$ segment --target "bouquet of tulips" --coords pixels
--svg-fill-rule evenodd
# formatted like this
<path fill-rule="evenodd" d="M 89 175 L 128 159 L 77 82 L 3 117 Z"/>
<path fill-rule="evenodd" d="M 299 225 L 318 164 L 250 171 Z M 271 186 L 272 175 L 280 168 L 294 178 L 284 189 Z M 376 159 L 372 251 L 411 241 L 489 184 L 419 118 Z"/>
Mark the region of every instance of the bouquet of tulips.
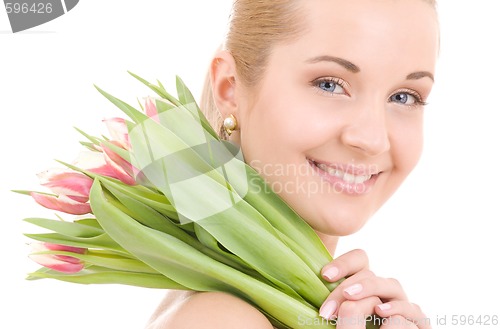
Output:
<path fill-rule="evenodd" d="M 50 278 L 82 284 L 113 283 L 155 288 L 226 292 L 237 296 L 256 306 L 279 328 L 328 328 L 332 324 L 318 317 L 318 309 L 336 284 L 324 282 L 320 276 L 320 269 L 332 258 L 314 231 L 282 199 L 272 192 L 260 175 L 244 162 L 239 147 L 220 139 L 198 107 L 192 95 L 181 80 L 177 77 L 177 98 L 168 93 L 161 83 L 154 85 L 131 73 L 137 79 L 151 88 L 160 97 L 147 99 L 139 110 L 95 87 L 128 117 L 106 120 L 111 137 L 94 137 L 80 131 L 85 137 L 86 157 L 92 159 L 91 164 L 62 163 L 66 169 L 41 173 L 42 184 L 53 193 L 17 191 L 32 196 L 41 206 L 76 216 L 70 220 L 64 219 L 27 218 L 27 222 L 49 230 L 49 233 L 26 234 L 37 242 L 31 257 L 44 267 L 29 275 L 29 279 Z"/>

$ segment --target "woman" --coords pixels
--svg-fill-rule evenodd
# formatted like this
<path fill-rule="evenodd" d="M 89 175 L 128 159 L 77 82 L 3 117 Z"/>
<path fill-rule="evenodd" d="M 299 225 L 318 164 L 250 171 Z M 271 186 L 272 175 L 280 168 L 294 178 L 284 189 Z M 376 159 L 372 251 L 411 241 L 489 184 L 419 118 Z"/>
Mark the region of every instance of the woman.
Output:
<path fill-rule="evenodd" d="M 313 227 L 333 256 L 339 237 L 357 232 L 395 191 L 418 162 L 422 147 L 423 106 L 431 91 L 438 48 L 438 26 L 435 4 L 429 0 L 360 0 L 352 1 L 330 0 L 236 0 L 224 49 L 215 54 L 211 67 L 208 100 L 204 107 L 209 117 L 220 118 L 216 124 L 225 128 L 226 137 L 241 146 L 246 162 L 262 174 L 271 187 Z M 429 322 L 418 306 L 408 301 L 402 288 L 396 280 L 380 278 L 368 270 L 368 259 L 363 251 L 355 250 L 337 258 L 323 269 L 322 276 L 329 282 L 348 277 L 326 300 L 320 310 L 320 316 L 326 319 L 337 319 L 337 328 L 364 328 L 364 322 L 356 320 L 375 313 L 386 320 L 381 328 L 430 328 Z M 273 328 L 265 316 L 244 301 L 223 293 L 203 293 L 171 292 L 150 320 L 149 328 Z"/>

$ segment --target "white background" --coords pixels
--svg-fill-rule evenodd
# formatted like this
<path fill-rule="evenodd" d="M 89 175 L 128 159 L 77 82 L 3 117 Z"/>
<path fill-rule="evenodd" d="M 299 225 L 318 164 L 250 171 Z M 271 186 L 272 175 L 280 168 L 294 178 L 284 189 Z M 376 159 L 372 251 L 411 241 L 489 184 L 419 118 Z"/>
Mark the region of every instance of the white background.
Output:
<path fill-rule="evenodd" d="M 198 96 L 210 57 L 222 40 L 231 0 L 204 1 L 198 0 L 176 1 L 102 1 L 82 0 L 69 14 L 23 33 L 11 34 L 6 13 L 0 8 L 0 38 L 1 182 L 0 197 L 2 208 L 0 248 L 1 262 L 0 291 L 0 328 L 78 329 L 83 328 L 141 328 L 163 295 L 161 291 L 121 286 L 83 286 L 47 280 L 29 282 L 24 280 L 25 274 L 39 267 L 27 259 L 27 239 L 21 234 L 37 230 L 21 222 L 22 217 L 52 216 L 52 212 L 46 213 L 27 197 L 9 192 L 13 189 L 38 189 L 36 173 L 56 165 L 54 158 L 71 162 L 76 155 L 80 138 L 73 126 L 94 134 L 105 131 L 100 122 L 101 118 L 117 116 L 119 112 L 94 89 L 93 83 L 131 103 L 150 93 L 126 73 L 128 69 L 150 80 L 159 79 L 171 88 L 177 73 Z M 426 144 L 421 163 L 402 188 L 362 231 L 341 241 L 339 252 L 361 247 L 368 251 L 373 269 L 380 275 L 394 277 L 401 281 L 411 299 L 423 307 L 435 328 L 461 328 L 452 324 L 453 315 L 500 315 L 498 297 L 500 293 L 498 268 L 500 205 L 499 121 L 498 82 L 500 75 L 498 37 L 500 4 L 493 0 L 441 0 L 439 6 L 442 25 L 442 46 L 436 84 L 426 115 Z M 491 328 L 491 326 L 471 325 L 462 328 Z"/>

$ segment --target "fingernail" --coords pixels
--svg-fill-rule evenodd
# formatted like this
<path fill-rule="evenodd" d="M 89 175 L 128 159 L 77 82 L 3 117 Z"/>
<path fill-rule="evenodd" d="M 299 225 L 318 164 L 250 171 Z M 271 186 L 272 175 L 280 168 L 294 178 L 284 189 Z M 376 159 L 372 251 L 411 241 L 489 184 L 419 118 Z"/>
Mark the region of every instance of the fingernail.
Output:
<path fill-rule="evenodd" d="M 362 287 L 361 284 L 354 284 L 354 285 L 347 287 L 349 288 L 344 289 L 344 292 L 351 296 L 358 294 L 362 291 Z"/>
<path fill-rule="evenodd" d="M 383 304 L 377 305 L 377 306 L 381 311 L 385 311 L 391 309 L 391 305 L 388 303 Z"/>
<path fill-rule="evenodd" d="M 323 272 L 323 277 L 328 280 L 333 280 L 339 273 L 339 271 L 337 267 L 333 266 L 331 267 L 330 267 Z"/>
<path fill-rule="evenodd" d="M 326 320 L 330 320 L 337 307 L 337 305 L 336 301 L 332 300 L 329 300 L 321 306 L 320 310 L 319 315 Z"/>

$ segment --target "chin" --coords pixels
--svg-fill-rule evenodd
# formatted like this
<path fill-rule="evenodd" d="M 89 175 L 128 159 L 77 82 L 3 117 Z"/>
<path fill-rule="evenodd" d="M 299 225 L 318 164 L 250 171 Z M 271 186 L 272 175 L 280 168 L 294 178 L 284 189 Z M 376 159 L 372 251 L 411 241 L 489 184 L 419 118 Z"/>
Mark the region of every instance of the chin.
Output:
<path fill-rule="evenodd" d="M 314 230 L 320 233 L 331 236 L 347 236 L 353 234 L 357 232 L 365 225 L 369 218 L 370 217 L 353 217 L 352 215 L 347 217 L 342 216 L 338 216 L 334 218 L 329 216 L 311 224 Z"/>
<path fill-rule="evenodd" d="M 350 227 L 343 226 L 341 227 L 323 227 L 319 229 L 314 229 L 319 233 L 321 233 L 325 235 L 332 236 L 342 237 L 351 235 L 359 231 L 362 227 L 363 226 L 356 227 L 348 226 Z"/>

